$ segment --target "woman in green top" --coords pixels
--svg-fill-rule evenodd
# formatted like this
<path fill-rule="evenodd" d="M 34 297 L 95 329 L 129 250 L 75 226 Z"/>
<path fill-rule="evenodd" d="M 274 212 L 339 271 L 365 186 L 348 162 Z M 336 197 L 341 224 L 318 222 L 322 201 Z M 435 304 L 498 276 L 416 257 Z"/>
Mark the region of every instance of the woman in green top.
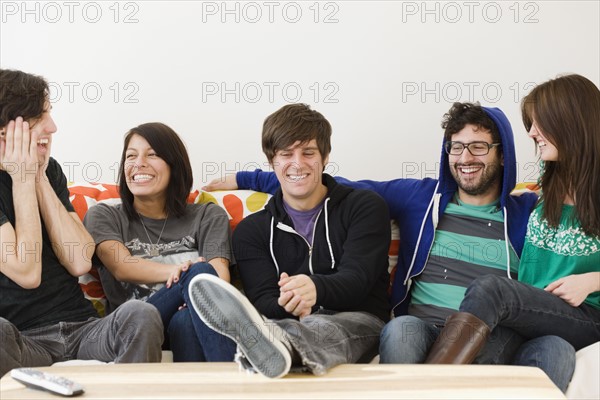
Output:
<path fill-rule="evenodd" d="M 541 182 L 542 194 L 530 217 L 527 234 L 519 268 L 519 281 L 493 276 L 485 276 L 474 281 L 467 290 L 458 312 L 448 317 L 445 327 L 429 354 L 427 363 L 470 363 L 477 355 L 491 331 L 497 326 L 509 327 L 528 339 L 549 335 L 559 336 L 568 341 L 577 350 L 600 340 L 600 91 L 590 80 L 578 75 L 567 75 L 546 82 L 536 87 L 523 99 L 521 108 L 524 124 L 537 146 L 542 164 Z"/>

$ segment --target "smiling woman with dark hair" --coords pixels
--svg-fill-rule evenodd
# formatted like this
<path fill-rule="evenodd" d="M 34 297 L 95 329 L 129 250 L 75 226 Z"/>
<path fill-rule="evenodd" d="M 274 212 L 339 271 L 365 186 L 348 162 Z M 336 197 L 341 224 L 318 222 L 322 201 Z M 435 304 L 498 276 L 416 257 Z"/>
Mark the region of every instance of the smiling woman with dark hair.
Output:
<path fill-rule="evenodd" d="M 163 160 L 168 166 L 170 171 L 165 194 L 165 212 L 173 216 L 180 217 L 185 214 L 187 201 L 193 182 L 193 174 L 189 158 L 184 144 L 178 135 L 169 127 L 161 123 L 146 123 L 130 130 L 124 140 L 125 144 L 121 157 L 119 175 L 119 191 L 125 210 L 131 218 L 138 216 L 133 203 L 140 203 L 141 199 L 135 197 L 132 191 L 140 187 L 132 184 L 128 176 L 128 167 L 136 167 L 134 161 L 136 154 L 135 149 L 128 150 L 128 145 L 133 141 L 145 140 L 151 149 L 160 149 L 160 157 L 155 154 L 150 156 Z"/>
<path fill-rule="evenodd" d="M 208 273 L 230 281 L 229 264 L 233 259 L 230 244 L 229 220 L 225 212 L 214 204 L 188 204 L 187 200 L 193 182 L 192 171 L 187 151 L 179 136 L 169 127 L 160 123 L 146 123 L 130 130 L 125 137 L 120 166 L 119 185 L 122 204 L 112 206 L 101 204 L 91 208 L 86 215 L 84 223 L 94 238 L 96 245 L 96 254 L 104 266 L 100 272 L 110 309 L 130 299 L 145 300 L 159 308 L 165 329 L 165 347 L 173 351 L 174 361 L 232 361 L 235 349 L 232 341 L 212 331 L 192 312 L 185 306 L 188 302 L 188 282 L 197 274 Z"/>

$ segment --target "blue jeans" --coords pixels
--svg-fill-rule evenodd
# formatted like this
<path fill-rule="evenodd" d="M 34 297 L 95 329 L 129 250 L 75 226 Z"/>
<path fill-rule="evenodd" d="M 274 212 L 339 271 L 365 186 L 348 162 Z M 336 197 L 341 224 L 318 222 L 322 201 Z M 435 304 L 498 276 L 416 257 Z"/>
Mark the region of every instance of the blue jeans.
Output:
<path fill-rule="evenodd" d="M 368 363 L 377 355 L 380 331 L 385 323 L 375 316 L 365 312 L 345 312 L 333 313 L 326 311 L 312 314 L 299 321 L 294 319 L 270 320 L 285 332 L 285 337 L 290 343 L 294 351 L 293 362 L 294 366 L 302 365 L 316 375 L 321 375 L 334 366 L 346 363 Z"/>
<path fill-rule="evenodd" d="M 578 307 L 573 307 L 557 296 L 538 288 L 517 281 L 495 276 L 488 275 L 475 279 L 467 289 L 459 311 L 471 313 L 483 321 L 494 331 L 498 326 L 509 328 L 526 338 L 535 338 L 548 335 L 560 336 L 578 350 L 600 340 L 600 310 L 585 304 Z"/>
<path fill-rule="evenodd" d="M 73 359 L 96 360 L 107 362 L 128 363 L 161 362 L 161 344 L 163 340 L 163 330 L 159 314 L 155 308 L 141 301 L 131 300 L 118 307 L 114 312 L 103 318 L 93 318 L 80 322 L 65 322 L 20 332 L 15 325 L 0 317 L 0 377 L 13 368 L 49 366 L 54 363 Z"/>
<path fill-rule="evenodd" d="M 385 325 L 381 333 L 379 354 L 380 352 L 380 363 L 387 364 L 417 364 L 424 363 L 430 349 L 442 329 L 419 318 L 409 315 L 402 315 L 393 319 Z"/>
<path fill-rule="evenodd" d="M 218 362 L 233 361 L 236 348 L 236 344 L 230 339 L 214 331 L 204 324 L 197 314 L 187 307 L 179 309 L 184 304 L 191 305 L 188 290 L 189 282 L 198 274 L 207 273 L 217 276 L 216 272 L 210 263 L 203 262 L 193 264 L 189 269 L 181 274 L 179 281 L 169 288 L 164 287 L 149 298 L 148 302 L 156 307 L 160 313 L 165 331 L 165 337 L 169 344 L 175 362 L 194 361 L 209 361 Z"/>
<path fill-rule="evenodd" d="M 509 364 L 540 367 L 564 393 L 573 374 L 575 363 L 575 352 L 572 346 L 560 338 L 553 336 L 546 336 L 524 342 L 522 337 L 510 329 L 498 328 L 493 331 L 488 342 L 475 360 L 475 364 Z M 381 334 L 380 355 L 380 362 L 404 364 L 415 363 L 424 363 L 430 348 L 441 332 L 441 328 L 410 315 L 403 315 L 395 318 L 384 327 Z"/>
<path fill-rule="evenodd" d="M 513 365 L 532 366 L 542 369 L 553 382 L 561 391 L 565 392 L 574 372 L 576 359 L 575 350 L 572 345 L 565 340 L 557 336 L 543 336 L 526 341 L 520 348 L 513 361 Z"/>
<path fill-rule="evenodd" d="M 413 363 L 424 363 L 430 349 L 442 330 L 441 326 L 434 325 L 411 315 L 403 315 L 393 319 L 384 327 L 381 334 L 380 355 L 381 363 L 398 363 L 402 364 Z M 510 364 L 515 354 L 525 339 L 510 329 L 497 329 L 490 336 L 488 341 L 473 363 L 480 364 Z"/>

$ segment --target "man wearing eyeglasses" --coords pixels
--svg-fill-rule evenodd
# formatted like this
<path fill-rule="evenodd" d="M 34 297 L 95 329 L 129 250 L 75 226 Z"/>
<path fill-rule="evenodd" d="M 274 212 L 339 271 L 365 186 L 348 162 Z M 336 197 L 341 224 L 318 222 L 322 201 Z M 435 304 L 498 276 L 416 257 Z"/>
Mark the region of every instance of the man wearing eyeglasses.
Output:
<path fill-rule="evenodd" d="M 532 192 L 517 196 L 509 195 L 516 183 L 516 160 L 513 134 L 509 121 L 501 110 L 468 103 L 454 103 L 443 120 L 444 137 L 439 179 L 400 179 L 384 182 L 366 180 L 355 182 L 337 177 L 338 182 L 354 187 L 374 190 L 386 200 L 392 217 L 400 227 L 400 246 L 397 267 L 392 284 L 391 301 L 395 317 L 384 328 L 381 335 L 380 357 L 381 363 L 423 363 L 449 315 L 457 310 L 470 282 L 478 276 L 489 274 L 509 276 L 515 280 L 529 215 L 538 199 Z M 536 366 L 544 370 L 559 388 L 565 391 L 573 373 L 575 360 L 573 347 L 559 337 L 549 336 L 528 341 L 506 328 L 495 332 L 474 362 L 481 364 L 511 364 Z M 277 187 L 277 180 L 270 172 L 238 172 L 235 180 L 229 177 L 223 182 L 211 182 L 207 189 L 242 188 L 271 192 Z"/>

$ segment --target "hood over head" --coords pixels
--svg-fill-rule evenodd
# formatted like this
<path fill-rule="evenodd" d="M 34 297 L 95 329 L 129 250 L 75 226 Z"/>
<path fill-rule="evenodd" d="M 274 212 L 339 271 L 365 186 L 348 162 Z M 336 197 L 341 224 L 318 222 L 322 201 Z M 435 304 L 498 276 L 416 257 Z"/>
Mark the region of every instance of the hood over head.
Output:
<path fill-rule="evenodd" d="M 516 182 L 516 158 L 514 142 L 514 137 L 511 125 L 505 114 L 498 108 L 494 108 L 482 107 L 484 111 L 493 121 L 497 126 L 501 140 L 501 145 L 504 161 L 500 202 L 500 206 L 504 208 L 508 197 L 515 186 Z M 444 150 L 444 138 L 442 145 L 439 178 L 440 186 L 438 191 L 442 193 L 449 192 L 457 192 L 458 186 L 450 171 L 448 154 Z"/>

